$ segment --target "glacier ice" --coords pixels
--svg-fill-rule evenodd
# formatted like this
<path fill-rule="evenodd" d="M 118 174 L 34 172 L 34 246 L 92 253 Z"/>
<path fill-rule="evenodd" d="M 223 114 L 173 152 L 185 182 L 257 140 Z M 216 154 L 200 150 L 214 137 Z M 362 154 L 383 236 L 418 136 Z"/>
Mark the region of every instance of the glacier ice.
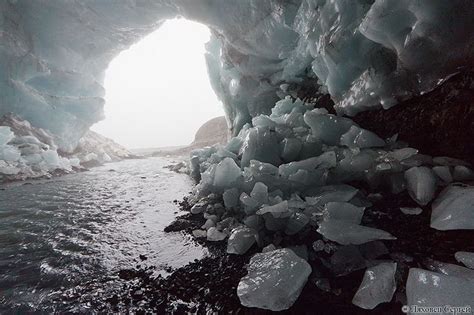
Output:
<path fill-rule="evenodd" d="M 279 93 L 289 93 L 289 86 L 316 76 L 322 89 L 330 94 L 340 113 L 353 114 L 370 108 L 391 107 L 401 100 L 430 91 L 459 70 L 472 65 L 473 48 L 465 43 L 473 43 L 473 21 L 469 18 L 474 10 L 474 4 L 467 0 L 453 2 L 423 1 L 365 1 L 361 2 L 304 0 L 280 2 L 266 0 L 254 3 L 249 0 L 234 2 L 217 2 L 176 0 L 172 2 L 166 1 L 138 2 L 88 1 L 84 3 L 66 2 L 7 1 L 1 4 L 1 32 L 7 35 L 2 42 L 0 89 L 4 100 L 0 113 L 14 112 L 21 115 L 35 126 L 50 130 L 54 135 L 60 148 L 65 151 L 71 151 L 88 127 L 103 117 L 104 73 L 110 61 L 121 51 L 159 27 L 165 20 L 179 16 L 200 22 L 210 27 L 215 34 L 207 46 L 206 60 L 212 86 L 223 103 L 234 135 L 247 123 L 261 114 L 270 114 L 274 103 L 279 100 Z M 292 106 L 282 102 L 275 115 L 291 115 Z"/>
<path fill-rule="evenodd" d="M 256 232 L 248 228 L 244 227 L 242 228 L 237 228 L 232 231 L 229 237 L 227 245 L 227 253 L 233 254 L 237 254 L 241 255 L 248 251 L 256 241 Z"/>
<path fill-rule="evenodd" d="M 375 134 L 367 130 L 360 128 L 356 126 L 351 126 L 347 132 L 341 136 L 340 141 L 341 145 L 344 145 L 350 148 L 361 148 L 359 149 L 374 147 L 381 147 L 385 146 L 385 141 L 383 140 Z"/>
<path fill-rule="evenodd" d="M 474 229 L 474 187 L 470 186 L 464 187 L 451 185 L 444 189 L 433 203 L 432 205 L 431 222 L 431 227 L 440 230 L 467 229 Z"/>
<path fill-rule="evenodd" d="M 377 0 L 373 1 L 271 1 L 187 1 L 28 1 L 0 1 L 0 89 L 1 97 L 0 116 L 14 111 L 40 131 L 31 135 L 12 135 L 6 128 L 0 127 L 0 175 L 2 179 L 39 176 L 115 158 L 109 153 L 90 150 L 66 158 L 57 152 L 72 154 L 76 147 L 88 148 L 98 138 L 87 133 L 88 128 L 103 117 L 104 73 L 110 61 L 121 51 L 156 29 L 167 19 L 179 16 L 200 22 L 211 27 L 213 35 L 206 47 L 206 60 L 211 84 L 223 104 L 232 137 L 227 145 L 196 150 L 191 158 L 190 173 L 199 183 L 195 190 L 197 200 L 215 193 L 223 204 L 193 210 L 209 217 L 204 227 L 210 240 L 224 240 L 239 224 L 257 230 L 261 236 L 271 232 L 293 235 L 317 228 L 329 239 L 358 244 L 376 239 L 393 239 L 387 232 L 360 225 L 361 207 L 371 207 L 366 195 L 387 188 L 396 195 L 406 189 L 420 206 L 428 205 L 435 196 L 438 186 L 444 187 L 454 181 L 473 180 L 471 167 L 456 159 L 423 155 L 394 138 L 387 141 L 340 114 L 352 115 L 368 109 L 389 108 L 404 100 L 434 89 L 456 73 L 472 67 L 474 51 L 474 2 L 466 0 L 450 1 Z M 433 202 L 432 226 L 439 229 L 472 228 L 470 187 L 456 188 L 450 186 Z M 321 94 L 328 93 L 335 104 L 334 108 L 322 109 L 297 98 L 295 85 L 310 81 Z M 347 203 L 343 213 L 327 203 Z M 349 186 L 356 182 L 365 184 L 370 191 Z M 269 246 L 269 239 L 258 239 L 259 247 Z M 331 251 L 329 241 L 323 251 Z M 196 233 L 202 237 L 204 229 Z"/>
<path fill-rule="evenodd" d="M 425 266 L 432 271 L 438 272 L 446 275 L 474 280 L 474 270 L 461 266 L 453 264 L 447 263 L 442 262 L 430 259 L 425 260 Z"/>
<path fill-rule="evenodd" d="M 310 265 L 303 259 L 299 257 L 290 249 L 278 249 L 254 255 L 251 259 L 247 268 L 248 274 L 241 279 L 237 288 L 237 294 L 243 306 L 254 307 L 276 311 L 281 311 L 290 308 L 298 297 L 306 282 L 308 277 L 312 271 Z"/>
<path fill-rule="evenodd" d="M 328 239 L 343 245 L 356 244 L 361 244 L 376 240 L 393 240 L 397 238 L 385 231 L 348 222 L 331 219 L 333 220 L 324 221 L 319 223 L 318 232 Z"/>
<path fill-rule="evenodd" d="M 396 289 L 395 275 L 397 268 L 397 263 L 383 263 L 367 269 L 364 275 L 362 282 L 353 298 L 352 303 L 364 309 L 374 309 L 378 304 L 391 301 Z"/>
<path fill-rule="evenodd" d="M 474 253 L 472 252 L 464 252 L 460 251 L 455 253 L 455 257 L 457 261 L 462 263 L 467 267 L 473 269 L 474 269 Z"/>
<path fill-rule="evenodd" d="M 325 206 L 323 210 L 323 214 L 324 220 L 338 220 L 356 224 L 360 224 L 364 213 L 365 207 L 357 207 L 349 203 L 345 202 L 328 202 Z"/>
<path fill-rule="evenodd" d="M 218 230 L 218 228 L 214 227 L 210 227 L 207 231 L 207 240 L 210 241 L 220 241 L 224 240 L 227 236 L 228 235 Z"/>
<path fill-rule="evenodd" d="M 14 134 L 8 126 L 0 126 L 0 146 L 3 146 L 10 142 L 14 138 Z"/>
<path fill-rule="evenodd" d="M 452 306 L 467 307 L 472 306 L 474 302 L 473 296 L 474 288 L 474 280 L 460 277 L 444 275 L 444 274 L 416 268 L 410 268 L 406 286 L 407 298 L 407 305 L 414 306 L 436 307 L 448 305 Z"/>
<path fill-rule="evenodd" d="M 405 172 L 405 176 L 407 183 L 408 190 L 411 196 L 418 204 L 423 205 L 427 205 L 433 198 L 435 193 L 436 187 L 436 179 L 431 169 L 427 167 L 421 166 L 419 167 L 413 167 L 406 171 Z"/>

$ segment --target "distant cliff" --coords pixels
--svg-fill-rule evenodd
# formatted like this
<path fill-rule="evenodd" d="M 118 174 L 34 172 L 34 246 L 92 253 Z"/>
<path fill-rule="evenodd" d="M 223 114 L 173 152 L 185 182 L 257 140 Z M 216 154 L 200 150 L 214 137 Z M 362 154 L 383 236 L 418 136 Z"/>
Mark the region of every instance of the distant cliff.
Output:
<path fill-rule="evenodd" d="M 202 125 L 198 130 L 195 135 L 193 142 L 187 146 L 172 150 L 158 150 L 152 153 L 153 156 L 174 155 L 184 155 L 189 154 L 192 150 L 205 147 L 210 146 L 217 144 L 224 144 L 227 142 L 229 135 L 229 131 L 226 120 L 224 116 L 220 116 L 211 119 Z"/>

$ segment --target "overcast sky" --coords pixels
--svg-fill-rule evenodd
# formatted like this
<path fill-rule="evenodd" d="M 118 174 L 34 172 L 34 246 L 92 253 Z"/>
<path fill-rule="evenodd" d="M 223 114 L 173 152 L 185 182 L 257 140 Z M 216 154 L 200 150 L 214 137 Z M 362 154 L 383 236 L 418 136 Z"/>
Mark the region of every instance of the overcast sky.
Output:
<path fill-rule="evenodd" d="M 210 85 L 204 58 L 204 44 L 209 40 L 210 34 L 208 28 L 200 24 L 182 19 L 168 21 L 159 29 L 117 56 L 111 63 L 106 73 L 105 83 L 106 95 L 105 114 L 107 118 L 90 128 L 129 148 L 161 147 L 188 144 L 193 140 L 195 132 L 205 122 L 214 117 L 224 115 L 222 107 Z"/>

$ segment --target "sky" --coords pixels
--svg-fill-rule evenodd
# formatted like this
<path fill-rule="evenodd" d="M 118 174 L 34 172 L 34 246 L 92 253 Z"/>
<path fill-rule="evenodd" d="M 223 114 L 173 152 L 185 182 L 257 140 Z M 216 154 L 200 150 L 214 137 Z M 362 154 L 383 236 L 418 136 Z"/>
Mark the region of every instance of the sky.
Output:
<path fill-rule="evenodd" d="M 224 115 L 223 109 L 210 85 L 204 55 L 205 50 L 204 45 L 210 38 L 210 32 L 208 28 L 200 24 L 182 19 L 168 20 L 156 31 L 121 53 L 111 62 L 105 76 L 106 101 L 105 106 L 105 120 L 94 125 L 91 129 L 129 148 L 154 148 L 189 144 L 193 141 L 195 133 L 202 124 L 212 118 Z"/>

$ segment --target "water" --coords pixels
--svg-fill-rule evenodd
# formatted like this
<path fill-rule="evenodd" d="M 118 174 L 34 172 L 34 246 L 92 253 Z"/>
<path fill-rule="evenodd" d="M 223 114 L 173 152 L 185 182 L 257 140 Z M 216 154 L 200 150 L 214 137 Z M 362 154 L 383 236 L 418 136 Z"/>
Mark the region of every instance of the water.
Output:
<path fill-rule="evenodd" d="M 131 160 L 108 164 L 86 172 L 43 181 L 33 181 L 29 184 L 19 183 L 0 187 L 0 219 L 0 311 L 86 311 L 90 305 L 86 294 L 80 293 L 81 299 L 71 298 L 90 287 L 93 294 L 119 289 L 121 284 L 117 274 L 120 269 L 134 268 L 137 264 L 157 267 L 156 273 L 164 273 L 165 267 L 179 267 L 207 253 L 181 233 L 164 233 L 163 230 L 180 212 L 173 200 L 179 200 L 190 192 L 193 182 L 185 175 L 177 174 L 162 167 L 171 162 L 163 158 L 151 158 L 142 160 Z M 141 261 L 140 255 L 146 256 L 147 260 Z"/>

